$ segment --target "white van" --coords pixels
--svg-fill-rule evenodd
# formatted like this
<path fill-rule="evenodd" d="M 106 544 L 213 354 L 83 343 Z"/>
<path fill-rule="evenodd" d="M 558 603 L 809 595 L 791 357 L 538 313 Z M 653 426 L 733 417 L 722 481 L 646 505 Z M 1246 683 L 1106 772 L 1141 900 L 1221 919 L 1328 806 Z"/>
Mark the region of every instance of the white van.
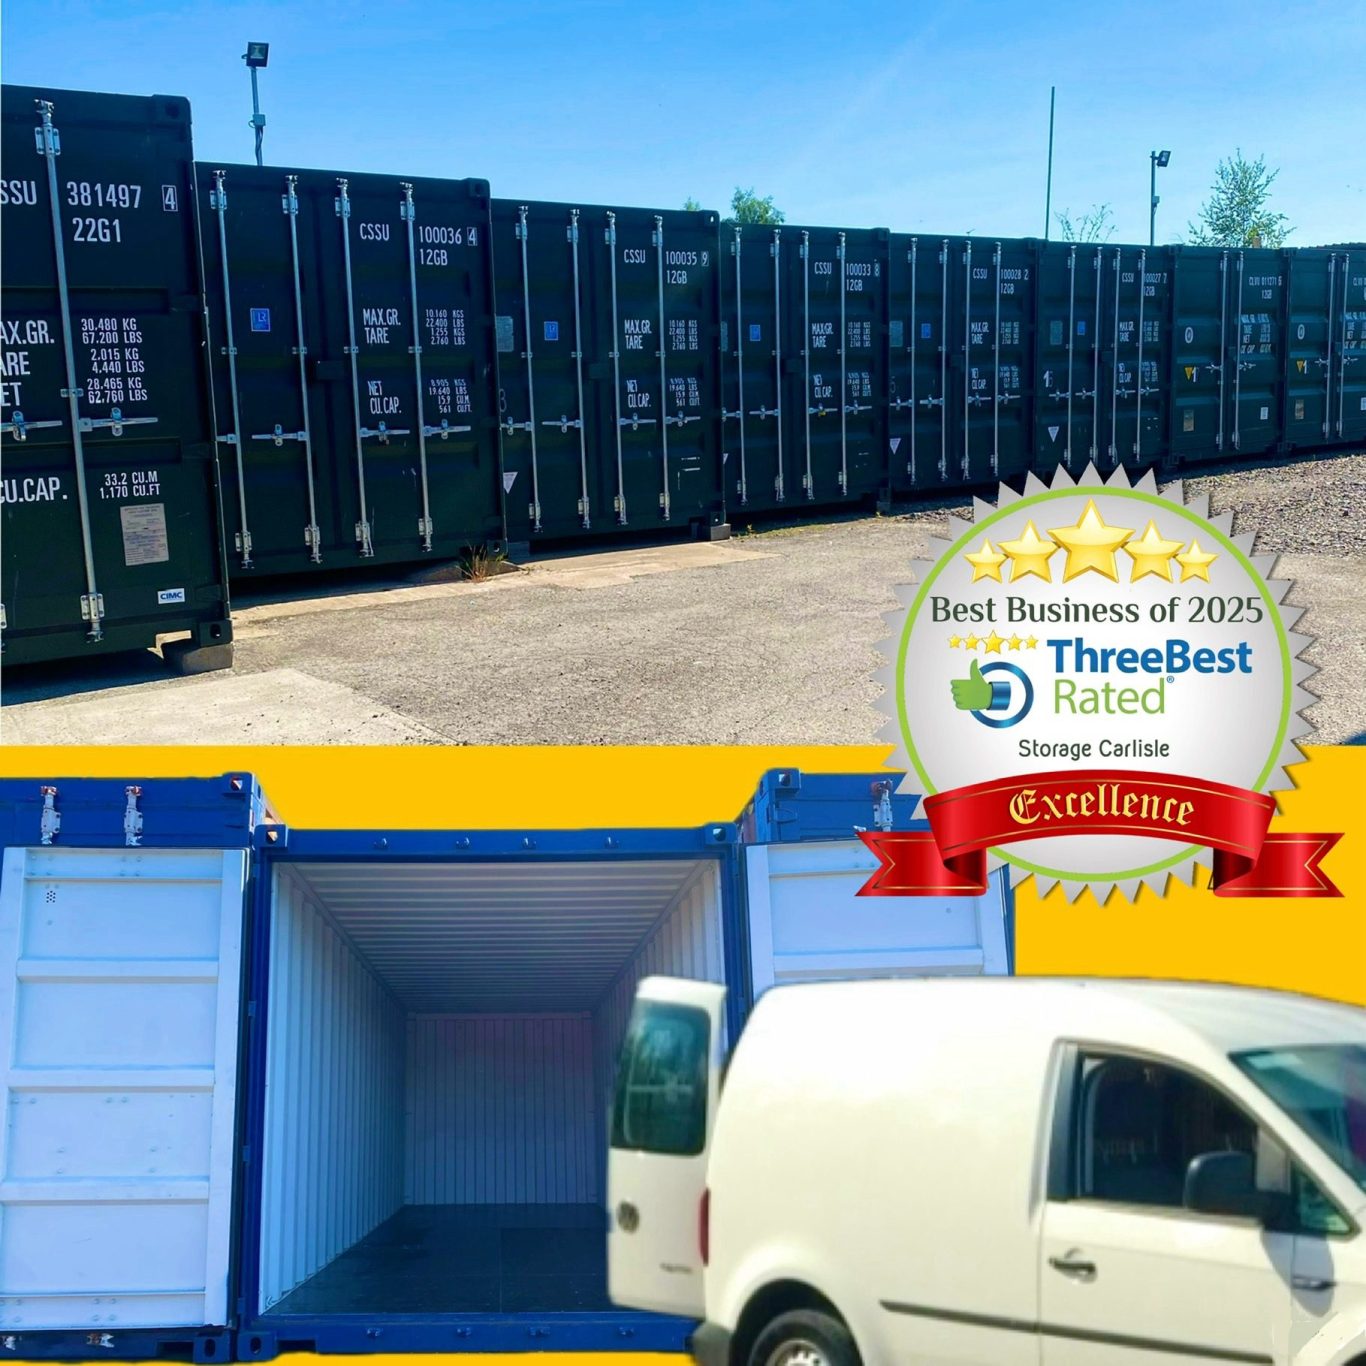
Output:
<path fill-rule="evenodd" d="M 978 1366 L 1172 1366 L 1229 1362 L 1277 1366 L 1364 1366 L 1366 1344 L 1366 1011 L 1285 994 L 1213 986 L 1043 979 L 869 981 L 777 987 L 759 1000 L 723 1076 L 721 986 L 656 978 L 641 983 L 621 1059 L 611 1120 L 609 1278 L 615 1302 L 702 1319 L 690 1346 L 702 1366 L 876 1366 L 974 1363 Z"/>

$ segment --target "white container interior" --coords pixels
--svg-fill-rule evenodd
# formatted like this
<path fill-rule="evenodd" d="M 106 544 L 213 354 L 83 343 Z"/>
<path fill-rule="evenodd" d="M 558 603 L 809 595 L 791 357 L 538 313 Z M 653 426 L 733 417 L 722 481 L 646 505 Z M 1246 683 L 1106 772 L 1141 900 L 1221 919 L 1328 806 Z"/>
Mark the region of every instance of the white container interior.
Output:
<path fill-rule="evenodd" d="M 288 1315 L 607 1310 L 604 1255 L 604 1131 L 614 1064 L 638 979 L 655 972 L 723 981 L 720 865 L 707 859 L 612 862 L 284 864 L 275 871 L 267 1016 L 259 1311 Z"/>

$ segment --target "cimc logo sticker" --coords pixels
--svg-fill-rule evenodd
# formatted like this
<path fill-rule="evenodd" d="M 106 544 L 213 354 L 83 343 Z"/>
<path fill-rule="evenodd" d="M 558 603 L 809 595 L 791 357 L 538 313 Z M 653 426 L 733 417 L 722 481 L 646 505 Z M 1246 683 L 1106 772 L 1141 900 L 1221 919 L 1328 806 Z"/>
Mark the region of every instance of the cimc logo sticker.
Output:
<path fill-rule="evenodd" d="M 1299 657 L 1310 639 L 1291 632 L 1298 611 L 1284 606 L 1289 584 L 1272 580 L 1272 556 L 1255 556 L 1252 533 L 1234 534 L 1231 515 L 1210 518 L 1206 501 L 1185 502 L 1179 484 L 1160 493 L 1151 474 L 1132 486 L 1121 469 L 1107 481 L 1090 468 L 1077 483 L 1061 470 L 1050 488 L 1031 477 L 1021 495 L 1003 487 L 996 507 L 978 501 L 973 522 L 954 521 L 934 560 L 916 565 L 915 582 L 902 590 L 881 678 L 904 789 L 922 793 L 930 831 L 866 835 L 884 863 L 867 892 L 980 892 L 990 869 L 1006 862 L 1015 881 L 1033 874 L 1043 890 L 1061 881 L 1071 895 L 1088 886 L 1104 897 L 1117 885 L 1128 895 L 1204 863 L 1225 895 L 1336 894 L 1317 866 L 1336 837 L 1268 835 L 1276 789 L 1288 786 L 1285 767 L 1303 759 L 1295 742 L 1312 729 L 1299 713 L 1313 701 L 1301 686 L 1314 670 Z"/>

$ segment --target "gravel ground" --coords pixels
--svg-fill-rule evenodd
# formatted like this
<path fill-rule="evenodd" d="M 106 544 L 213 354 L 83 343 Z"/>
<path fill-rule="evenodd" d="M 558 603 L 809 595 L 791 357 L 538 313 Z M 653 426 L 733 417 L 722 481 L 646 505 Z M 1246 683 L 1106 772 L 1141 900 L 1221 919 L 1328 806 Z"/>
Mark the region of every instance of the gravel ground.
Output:
<path fill-rule="evenodd" d="M 307 599 L 239 599 L 237 661 L 233 674 L 170 679 L 156 656 L 19 671 L 6 679 L 3 739 L 13 743 L 777 743 L 869 743 L 876 739 L 875 645 L 911 562 L 965 498 L 896 514 L 777 527 L 715 545 L 680 544 L 535 561 L 527 571 L 481 584 L 427 583 Z M 1322 671 L 1309 685 L 1323 698 L 1311 713 L 1323 742 L 1366 741 L 1366 454 L 1209 469 L 1186 485 L 1259 532 L 1258 549 L 1282 553 L 1278 574 L 1296 580 L 1291 600 L 1310 605 L 1300 629 L 1321 637 L 1310 654 Z"/>

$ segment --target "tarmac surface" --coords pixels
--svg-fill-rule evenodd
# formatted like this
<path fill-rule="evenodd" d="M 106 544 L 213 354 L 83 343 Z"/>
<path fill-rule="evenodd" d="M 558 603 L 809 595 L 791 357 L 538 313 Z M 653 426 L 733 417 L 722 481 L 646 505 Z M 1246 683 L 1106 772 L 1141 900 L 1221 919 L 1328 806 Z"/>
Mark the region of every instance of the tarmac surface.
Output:
<path fill-rule="evenodd" d="M 0 741 L 10 744 L 570 744 L 689 743 L 735 744 L 874 743 L 880 722 L 873 672 L 895 591 L 949 509 L 966 510 L 966 498 L 877 517 L 861 516 L 745 531 L 724 543 L 678 543 L 547 556 L 485 582 L 314 582 L 236 597 L 236 663 L 232 672 L 174 677 L 156 652 L 6 671 L 0 716 Z M 1298 629 L 1318 637 L 1308 655 L 1322 670 L 1309 684 L 1322 700 L 1311 712 L 1321 743 L 1366 743 L 1366 455 L 1293 459 L 1218 470 L 1187 481 L 1187 492 L 1209 492 L 1214 509 L 1241 512 L 1235 527 L 1258 529 L 1257 550 L 1282 553 L 1275 574 L 1295 580 L 1289 600 L 1309 607 Z"/>

